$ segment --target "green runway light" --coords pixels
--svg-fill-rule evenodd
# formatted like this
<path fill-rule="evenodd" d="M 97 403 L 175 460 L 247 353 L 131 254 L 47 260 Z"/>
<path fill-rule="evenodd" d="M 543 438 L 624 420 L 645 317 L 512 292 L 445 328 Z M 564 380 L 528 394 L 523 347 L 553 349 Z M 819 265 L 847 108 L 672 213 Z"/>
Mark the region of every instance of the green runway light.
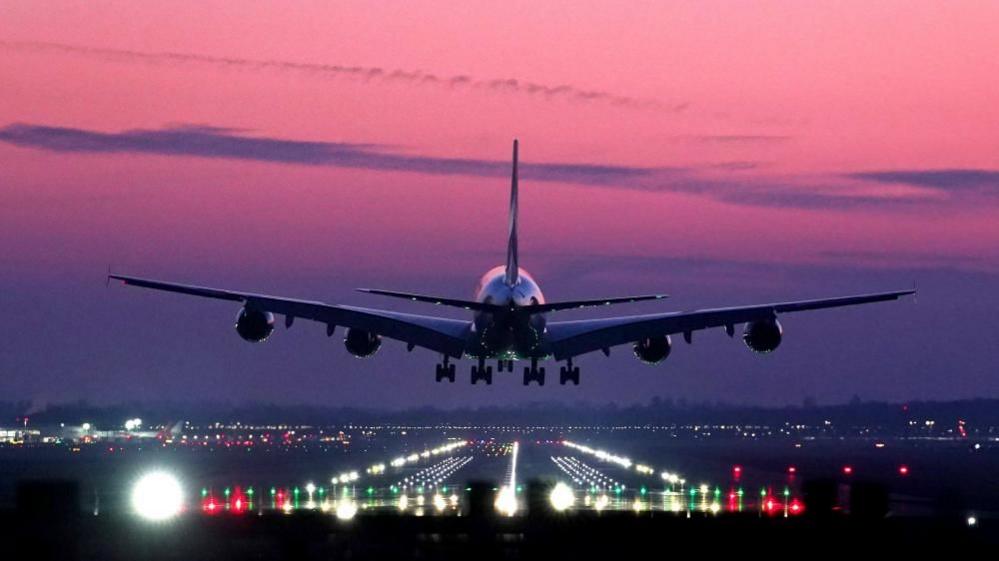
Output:
<path fill-rule="evenodd" d="M 691 488 L 689 492 L 690 496 L 692 497 L 696 496 L 697 492 L 698 491 L 694 488 Z"/>
<path fill-rule="evenodd" d="M 201 491 L 201 497 L 203 498 L 207 496 L 208 492 L 207 488 L 202 488 Z"/>
<path fill-rule="evenodd" d="M 644 496 L 645 495 L 647 494 L 647 490 L 645 486 L 642 486 L 640 489 L 640 494 Z"/>
<path fill-rule="evenodd" d="M 228 487 L 227 486 L 224 490 L 224 494 L 227 498 L 229 497 L 231 493 L 231 489 Z"/>
<path fill-rule="evenodd" d="M 442 493 L 446 494 L 448 492 L 448 488 L 447 486 L 443 486 L 442 489 Z"/>
<path fill-rule="evenodd" d="M 276 494 L 276 488 L 272 487 L 270 489 L 270 493 L 272 496 Z"/>
<path fill-rule="evenodd" d="M 247 490 L 247 495 L 252 498 L 254 494 L 254 491 L 252 487 L 249 487 Z"/>
<path fill-rule="evenodd" d="M 367 493 L 369 496 L 374 494 L 374 488 L 369 486 L 367 489 Z"/>
<path fill-rule="evenodd" d="M 760 495 L 762 497 L 766 497 L 767 493 L 766 488 L 761 488 Z"/>
<path fill-rule="evenodd" d="M 300 489 L 297 487 L 296 486 L 293 490 L 293 493 L 296 498 L 298 497 L 300 493 Z"/>
<path fill-rule="evenodd" d="M 516 487 L 516 491 L 517 493 L 521 493 L 523 490 L 523 486 L 521 485 L 517 485 Z"/>
<path fill-rule="evenodd" d="M 741 498 L 744 494 L 744 492 L 742 488 L 740 487 L 737 492 L 737 495 Z"/>
<path fill-rule="evenodd" d="M 788 497 L 790 495 L 790 491 L 789 488 L 785 487 L 783 493 L 785 497 Z"/>

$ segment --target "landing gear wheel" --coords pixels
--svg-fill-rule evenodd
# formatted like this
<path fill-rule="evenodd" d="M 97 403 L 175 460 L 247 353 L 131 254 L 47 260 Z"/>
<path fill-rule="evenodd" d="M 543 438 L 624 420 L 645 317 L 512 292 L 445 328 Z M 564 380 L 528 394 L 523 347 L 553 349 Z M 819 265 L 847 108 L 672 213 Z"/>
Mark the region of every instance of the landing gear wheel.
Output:
<path fill-rule="evenodd" d="M 450 364 L 446 363 L 436 365 L 435 374 L 435 378 L 438 383 L 446 379 L 452 383 L 455 381 L 456 369 L 454 364 Z"/>
<path fill-rule="evenodd" d="M 560 367 L 560 384 L 564 386 L 567 382 L 571 382 L 575 385 L 579 386 L 580 374 L 579 367 Z"/>
<path fill-rule="evenodd" d="M 543 386 L 545 382 L 545 367 L 538 368 L 536 367 L 524 367 L 524 376 L 523 383 L 525 386 L 530 384 L 531 381 L 536 381 L 539 386 Z"/>
<path fill-rule="evenodd" d="M 492 383 L 493 368 L 484 366 L 473 366 L 471 370 L 471 382 L 474 386 L 480 380 L 484 381 L 487 385 L 491 385 Z"/>

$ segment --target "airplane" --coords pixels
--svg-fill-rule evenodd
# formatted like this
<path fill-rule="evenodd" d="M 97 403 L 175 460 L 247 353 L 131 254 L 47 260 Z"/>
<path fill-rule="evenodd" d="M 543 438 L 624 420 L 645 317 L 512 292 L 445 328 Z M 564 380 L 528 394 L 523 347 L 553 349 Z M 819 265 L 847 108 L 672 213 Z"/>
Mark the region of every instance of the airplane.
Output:
<path fill-rule="evenodd" d="M 545 385 L 546 369 L 537 365 L 541 360 L 565 361 L 560 370 L 560 384 L 580 384 L 580 371 L 572 359 L 597 350 L 609 356 L 611 347 L 630 344 L 637 359 L 650 364 L 659 364 L 672 353 L 671 335 L 681 334 L 689 345 L 695 331 L 719 327 L 733 338 L 736 324 L 744 324 L 742 339 L 753 352 L 770 353 L 781 344 L 783 328 L 777 317 L 784 314 L 893 300 L 916 293 L 914 289 L 831 298 L 570 321 L 548 321 L 548 315 L 565 310 L 665 299 L 667 295 L 655 294 L 597 299 L 547 302 L 536 280 L 518 264 L 518 141 L 514 139 L 506 263 L 487 271 L 477 283 L 472 301 L 379 289 L 357 289 L 370 294 L 459 308 L 473 312 L 470 321 L 351 306 L 174 283 L 109 273 L 107 277 L 134 286 L 241 303 L 234 329 L 245 340 L 256 343 L 267 339 L 275 328 L 275 314 L 282 315 L 288 329 L 297 317 L 325 324 L 328 337 L 339 327 L 345 328 L 344 344 L 348 353 L 361 358 L 373 356 L 381 346 L 383 337 L 403 342 L 411 352 L 416 346 L 439 353 L 442 357 L 436 368 L 436 381 L 455 382 L 456 366 L 453 361 L 468 358 L 478 362 L 471 367 L 471 383 L 493 384 L 493 368 L 485 362 L 496 361 L 497 371 L 514 371 L 514 360 L 531 361 L 523 370 L 523 384 Z"/>

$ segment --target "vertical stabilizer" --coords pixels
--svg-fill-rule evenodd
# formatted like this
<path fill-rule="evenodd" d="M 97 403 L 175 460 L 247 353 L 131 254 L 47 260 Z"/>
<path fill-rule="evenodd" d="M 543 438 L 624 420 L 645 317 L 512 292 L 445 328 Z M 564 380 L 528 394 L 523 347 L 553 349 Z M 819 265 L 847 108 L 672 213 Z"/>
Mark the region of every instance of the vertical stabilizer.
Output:
<path fill-rule="evenodd" d="M 505 282 L 509 285 L 516 285 L 519 281 L 518 250 L 517 226 L 518 204 L 518 140 L 513 140 L 513 160 L 509 214 L 509 231 L 507 255 L 505 274 Z"/>

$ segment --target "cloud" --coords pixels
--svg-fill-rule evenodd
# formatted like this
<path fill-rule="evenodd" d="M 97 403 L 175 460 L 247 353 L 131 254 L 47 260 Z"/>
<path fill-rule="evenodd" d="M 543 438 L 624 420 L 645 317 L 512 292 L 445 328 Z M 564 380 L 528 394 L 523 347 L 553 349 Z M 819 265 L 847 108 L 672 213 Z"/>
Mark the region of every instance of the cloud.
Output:
<path fill-rule="evenodd" d="M 417 86 L 426 85 L 454 89 L 482 90 L 493 92 L 525 95 L 539 99 L 605 103 L 613 106 L 674 112 L 683 112 L 689 105 L 688 101 L 665 103 L 660 100 L 630 96 L 608 91 L 584 88 L 568 84 L 546 84 L 515 78 L 489 78 L 464 75 L 442 75 L 420 70 L 393 69 L 382 67 L 239 58 L 175 52 L 150 52 L 92 47 L 60 43 L 0 41 L 0 48 L 17 51 L 70 54 L 95 58 L 107 61 L 146 64 L 180 64 L 210 66 L 223 70 L 276 71 L 296 72 L 304 75 L 325 78 L 342 78 L 389 83 L 403 83 Z"/>
<path fill-rule="evenodd" d="M 529 161 L 522 164 L 521 175 L 526 180 L 556 182 L 653 193 L 678 193 L 699 196 L 735 205 L 778 208 L 831 209 L 875 208 L 880 209 L 906 209 L 925 204 L 964 200 L 958 195 L 972 193 L 971 186 L 983 184 L 982 178 L 992 178 L 991 172 L 979 172 L 978 176 L 945 171 L 943 176 L 921 174 L 914 176 L 927 185 L 897 187 L 902 172 L 869 172 L 816 177 L 747 175 L 759 165 L 755 162 L 734 162 L 702 165 L 697 167 L 658 167 Z M 181 156 L 420 173 L 436 175 L 460 175 L 476 177 L 507 177 L 510 172 L 510 161 L 435 157 L 409 154 L 387 145 L 365 143 L 308 141 L 249 135 L 238 129 L 191 125 L 107 132 L 68 127 L 27 124 L 12 124 L 0 129 L 0 141 L 19 146 L 63 153 L 106 153 Z M 881 174 L 891 173 L 892 181 Z M 950 191 L 940 188 L 941 184 L 949 186 Z"/>
<path fill-rule="evenodd" d="M 731 144 L 766 144 L 779 143 L 788 141 L 793 137 L 785 135 L 738 134 L 730 135 L 695 135 L 683 137 L 699 142 L 706 143 Z"/>
<path fill-rule="evenodd" d="M 942 190 L 950 192 L 970 192 L 991 195 L 999 195 L 999 170 L 977 169 L 937 169 L 935 170 L 899 170 L 858 172 L 847 175 L 852 178 L 882 183 L 899 184 L 905 184 Z"/>
<path fill-rule="evenodd" d="M 411 172 L 439 175 L 464 175 L 482 177 L 504 177 L 510 174 L 510 163 L 506 161 L 432 157 L 391 152 L 386 146 L 360 143 L 304 141 L 244 135 L 233 129 L 205 126 L 182 126 L 154 130 L 140 129 L 109 133 L 75 128 L 24 124 L 12 124 L 0 129 L 0 141 L 19 146 L 58 152 L 89 153 L 130 153 L 245 160 L 265 162 Z M 680 173 L 680 169 L 561 163 L 525 163 L 521 167 L 521 177 L 533 180 L 598 185 L 632 182 L 649 177 Z"/>

